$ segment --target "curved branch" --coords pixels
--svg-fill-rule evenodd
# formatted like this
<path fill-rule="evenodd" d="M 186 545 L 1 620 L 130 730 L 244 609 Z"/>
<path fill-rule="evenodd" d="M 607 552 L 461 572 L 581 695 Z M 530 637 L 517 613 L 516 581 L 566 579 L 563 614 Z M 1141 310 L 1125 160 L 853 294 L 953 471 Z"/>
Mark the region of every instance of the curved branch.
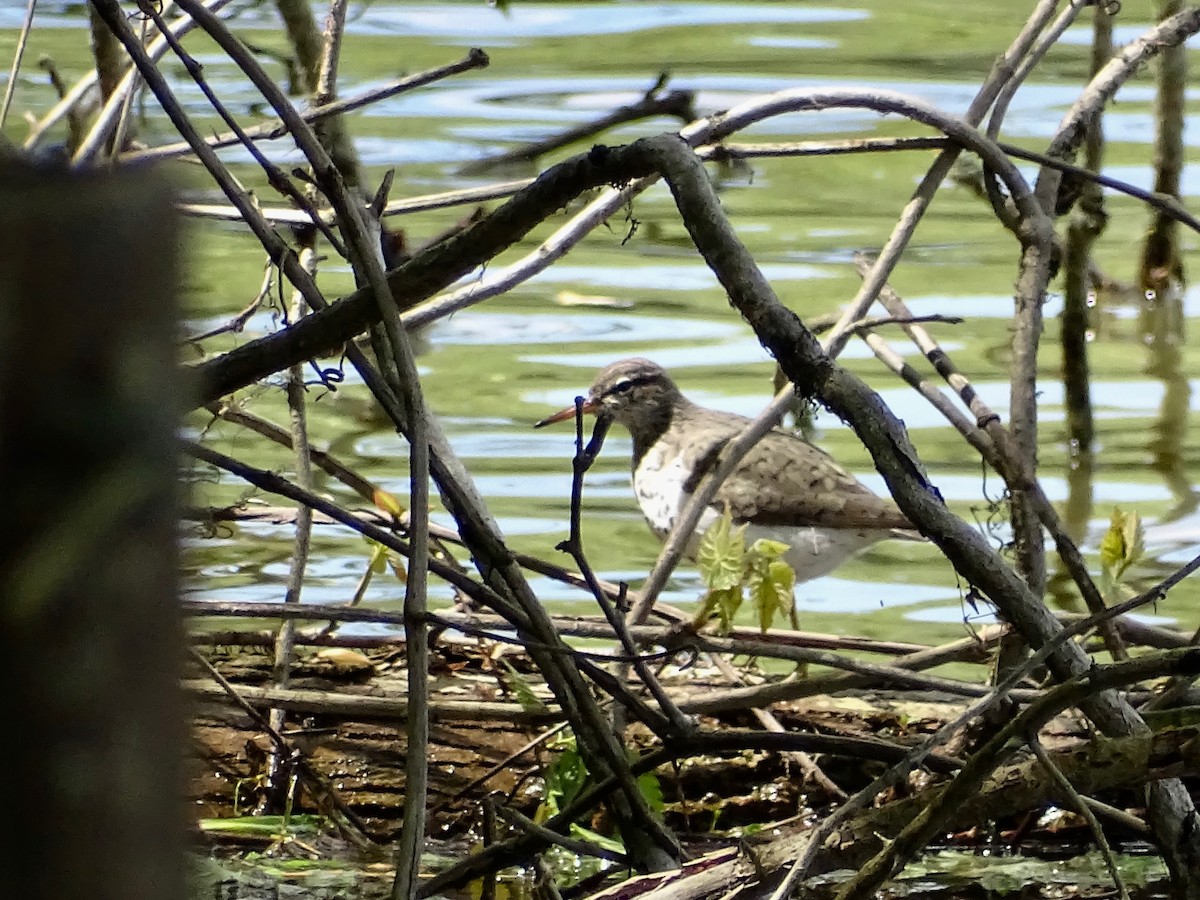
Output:
<path fill-rule="evenodd" d="M 1163 21 L 1136 40 L 1128 44 L 1100 70 L 1064 117 L 1046 152 L 1047 156 L 1071 160 L 1086 137 L 1087 130 L 1119 88 L 1147 62 L 1166 48 L 1175 46 L 1200 31 L 1200 8 L 1189 8 Z M 1042 168 L 1036 181 L 1036 194 L 1044 209 L 1053 210 L 1062 174 L 1052 169 Z"/>
<path fill-rule="evenodd" d="M 1049 610 L 978 532 L 950 512 L 934 486 L 926 478 L 904 428 L 873 390 L 831 360 L 796 315 L 782 305 L 725 217 L 707 174 L 694 154 L 675 139 L 662 137 L 640 142 L 666 178 L 691 237 L 740 312 L 792 382 L 809 395 L 817 397 L 832 411 L 849 424 L 865 445 L 902 511 L 944 552 L 960 574 L 995 603 L 1004 618 L 1018 628 L 1034 647 L 1053 643 L 1062 629 Z M 1178 883 L 1186 883 L 1190 872 L 1200 870 L 1200 829 L 1195 828 L 1196 811 L 1185 788 L 1176 778 L 1155 783 L 1150 789 L 1151 822 L 1159 848 Z M 1084 699 L 1082 708 L 1104 733 L 1122 735 L 1142 733 L 1148 728 L 1127 702 L 1109 690 Z M 1078 645 L 1070 642 L 1056 644 L 1046 663 L 1061 682 L 1083 674 L 1091 668 L 1091 662 Z"/>
<path fill-rule="evenodd" d="M 553 167 L 488 216 L 450 240 L 434 246 L 390 273 L 387 280 L 398 305 L 404 310 L 451 285 L 521 239 L 548 216 L 588 190 L 608 183 L 622 186 L 606 191 L 520 263 L 504 269 L 502 281 L 495 273 L 437 301 L 439 308 L 429 304 L 405 313 L 402 320 L 409 329 L 493 295 L 541 271 L 658 177 L 638 155 L 600 146 Z M 1029 189 L 1015 166 L 994 145 L 965 123 L 943 114 L 925 102 L 893 92 L 846 89 L 822 90 L 794 89 L 753 101 L 683 130 L 680 134 L 691 145 L 710 143 L 764 119 L 789 112 L 841 107 L 898 113 L 941 130 L 952 139 L 984 157 L 1005 182 L 1025 217 L 1034 215 Z M 314 357 L 354 337 L 376 318 L 368 292 L 358 291 L 283 331 L 250 342 L 218 358 L 193 367 L 201 382 L 199 403 L 209 402 L 304 359 Z"/>

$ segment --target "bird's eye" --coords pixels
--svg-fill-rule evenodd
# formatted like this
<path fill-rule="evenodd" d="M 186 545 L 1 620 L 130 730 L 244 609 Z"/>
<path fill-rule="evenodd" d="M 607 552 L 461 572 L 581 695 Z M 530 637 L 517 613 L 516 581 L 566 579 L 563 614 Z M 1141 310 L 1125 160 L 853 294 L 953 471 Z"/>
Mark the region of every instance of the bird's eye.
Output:
<path fill-rule="evenodd" d="M 624 379 L 613 384 L 609 391 L 612 394 L 618 394 L 626 392 L 634 386 L 633 380 L 629 379 Z"/>

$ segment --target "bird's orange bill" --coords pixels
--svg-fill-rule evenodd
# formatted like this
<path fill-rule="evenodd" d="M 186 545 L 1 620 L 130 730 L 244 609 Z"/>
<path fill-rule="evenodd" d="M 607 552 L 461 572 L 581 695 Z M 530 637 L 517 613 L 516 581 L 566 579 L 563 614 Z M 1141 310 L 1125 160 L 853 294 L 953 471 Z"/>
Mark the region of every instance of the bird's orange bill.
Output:
<path fill-rule="evenodd" d="M 570 419 L 574 418 L 576 411 L 576 406 L 572 405 L 557 412 L 537 422 L 533 427 L 538 428 Z M 587 399 L 582 404 L 582 411 L 586 414 L 591 414 L 596 412 L 596 405 L 591 399 Z"/>

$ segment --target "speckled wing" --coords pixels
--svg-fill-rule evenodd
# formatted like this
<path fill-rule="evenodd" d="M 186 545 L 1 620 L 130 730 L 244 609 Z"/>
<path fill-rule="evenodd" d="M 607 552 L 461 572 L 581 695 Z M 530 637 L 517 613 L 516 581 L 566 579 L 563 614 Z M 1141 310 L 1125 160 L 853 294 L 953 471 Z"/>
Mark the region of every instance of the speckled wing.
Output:
<path fill-rule="evenodd" d="M 728 506 L 735 521 L 754 519 L 758 524 L 797 526 L 815 525 L 835 528 L 912 529 L 912 525 L 890 499 L 880 498 L 842 468 L 824 452 L 800 438 L 781 431 L 774 431 L 767 434 L 745 457 L 736 471 L 718 490 L 713 504 L 718 510 Z M 727 435 L 701 448 L 693 448 L 697 465 L 684 491 L 691 494 L 704 475 L 716 465 L 720 452 L 733 435 Z"/>

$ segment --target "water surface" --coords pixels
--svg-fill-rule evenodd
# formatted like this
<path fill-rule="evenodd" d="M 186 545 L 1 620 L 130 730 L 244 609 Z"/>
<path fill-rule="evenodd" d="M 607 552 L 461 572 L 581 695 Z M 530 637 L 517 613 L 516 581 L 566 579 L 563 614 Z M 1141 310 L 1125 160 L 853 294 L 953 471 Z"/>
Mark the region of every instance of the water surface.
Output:
<path fill-rule="evenodd" d="M 458 166 L 585 121 L 636 98 L 666 70 L 672 87 L 694 90 L 701 112 L 713 112 L 763 93 L 796 87 L 887 86 L 961 113 L 1026 12 L 995 5 L 959 12 L 940 3 L 887 4 L 873 1 L 821 7 L 797 3 L 515 3 L 505 13 L 480 4 L 372 3 L 357 12 L 345 45 L 342 90 L 348 94 L 483 46 L 493 65 L 355 114 L 348 121 L 371 178 L 396 167 L 395 198 L 491 181 L 492 177 L 456 175 Z M 428 400 L 516 549 L 552 558 L 566 530 L 573 429 L 532 432 L 530 424 L 585 390 L 594 370 L 617 357 L 645 354 L 669 367 L 698 402 L 751 415 L 768 402 L 773 365 L 692 249 L 666 191 L 659 188 L 634 203 L 635 230 L 622 213 L 549 270 L 506 294 L 434 326 L 421 365 Z M 1134 585 L 1143 586 L 1193 555 L 1200 541 L 1192 486 L 1200 469 L 1189 436 L 1196 396 L 1191 345 L 1148 341 L 1137 296 L 1096 307 L 1092 348 L 1100 452 L 1089 484 L 1068 463 L 1056 336 L 1060 299 L 1049 297 L 1041 376 L 1041 460 L 1044 485 L 1055 502 L 1072 500 L 1090 562 L 1113 507 L 1135 510 L 1148 522 L 1150 557 L 1134 571 Z M 880 247 L 933 154 L 757 161 L 739 172 L 717 172 L 726 210 L 784 301 L 806 318 L 835 312 L 857 289 L 853 255 Z M 1018 247 L 966 190 L 949 187 L 938 199 L 893 281 L 915 313 L 962 316 L 965 323 L 931 328 L 993 409 L 1007 416 L 1007 348 Z M 964 601 L 964 586 L 932 546 L 888 542 L 796 591 L 803 626 L 924 641 L 955 638 L 987 616 Z M 905 421 L 932 477 L 954 510 L 1004 542 L 999 482 L 935 412 L 854 343 L 842 360 L 870 383 Z M 291 529 L 255 523 L 218 537 L 190 537 L 185 552 L 187 587 L 193 597 L 279 601 L 283 594 L 291 551 Z M 585 485 L 585 540 L 590 559 L 605 577 L 640 581 L 657 553 L 628 489 L 628 439 L 617 429 Z M 333 394 L 314 386 L 310 413 L 316 441 L 393 492 L 406 494 L 406 448 L 374 413 L 355 378 Z M 238 227 L 196 224 L 187 255 L 188 326 L 209 328 L 245 305 L 261 279 L 261 254 Z M 1057 49 L 1013 101 L 1003 136 L 1039 150 L 1079 92 L 1087 47 L 1075 42 Z M 1111 142 L 1107 174 L 1147 187 L 1152 84 L 1144 77 L 1128 84 L 1106 126 Z M 366 564 L 367 546 L 338 528 L 318 527 L 303 600 L 330 604 L 349 600 Z M 926 133 L 914 125 L 860 111 L 784 116 L 753 128 L 747 139 L 790 140 Z M 1147 217 L 1133 202 L 1110 194 L 1111 223 L 1099 246 L 1098 264 L 1112 278 L 1131 279 Z M 68 75 L 86 67 L 86 35 L 76 7 L 42 4 L 32 53 L 49 52 Z M 189 44 L 230 108 L 249 122 L 259 115 L 257 97 L 203 39 Z M 853 434 L 830 415 L 817 415 L 815 439 L 874 488 L 883 486 Z M 208 429 L 207 440 L 260 466 L 289 472 L 288 455 L 223 422 Z M 1154 611 L 1161 620 L 1195 628 L 1200 592 L 1185 583 Z M 418 245 L 469 211 L 445 210 L 393 219 Z M 247 37 L 282 50 L 283 41 L 265 5 L 242 21 Z M 591 609 L 588 597 L 544 579 L 532 580 L 541 597 L 556 608 Z M 253 492 L 226 478 L 196 486 L 196 502 L 232 503 Z M 53 100 L 33 70 L 25 70 L 16 109 L 45 108 Z M 205 343 L 211 353 L 279 327 L 277 317 L 267 311 L 251 318 L 243 335 Z M 703 590 L 695 569 L 685 565 L 666 591 L 672 602 L 689 603 Z M 287 421 L 278 387 L 245 392 L 251 410 Z M 188 111 L 211 122 L 199 91 L 172 65 L 166 68 Z M 404 585 L 382 576 L 367 590 L 367 603 L 396 606 Z M 603 139 L 616 143 L 679 125 L 660 119 L 624 126 Z M 0 55 L 8 59 L 21 11 L 0 4 Z M 322 281 L 333 296 L 352 288 L 346 268 L 330 265 Z M 153 141 L 169 135 L 150 101 L 143 134 Z M 192 169 L 181 177 L 191 195 L 212 200 L 212 192 Z M 266 145 L 273 159 L 294 166 L 301 159 L 284 141 Z M 894 332 L 883 332 L 922 372 L 931 370 Z M 321 476 L 320 489 L 353 505 L 350 491 Z M 1189 324 L 1199 311 L 1196 291 L 1182 305 Z M 1196 194 L 1196 169 L 1188 167 L 1183 191 Z M 241 165 L 247 154 L 229 149 L 225 159 Z M 437 583 L 430 590 L 439 603 L 451 596 Z M 527 240 L 503 261 L 533 249 Z"/>

